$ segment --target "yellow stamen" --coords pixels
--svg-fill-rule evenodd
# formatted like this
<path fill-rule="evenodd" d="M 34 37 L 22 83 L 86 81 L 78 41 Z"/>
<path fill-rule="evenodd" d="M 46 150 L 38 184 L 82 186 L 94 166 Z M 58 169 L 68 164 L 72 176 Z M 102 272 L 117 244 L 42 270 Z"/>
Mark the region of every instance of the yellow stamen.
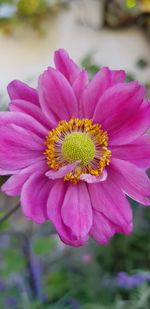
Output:
<path fill-rule="evenodd" d="M 98 176 L 102 173 L 104 168 L 110 163 L 111 152 L 108 148 L 108 137 L 107 132 L 102 130 L 100 124 L 93 124 L 91 119 L 85 119 L 71 118 L 68 122 L 64 120 L 59 122 L 57 127 L 49 132 L 46 138 L 46 149 L 44 153 L 46 157 L 48 166 L 52 169 L 57 170 L 68 163 L 72 163 L 78 160 L 82 161 L 73 171 L 67 174 L 64 178 L 64 180 L 68 180 L 74 182 L 72 183 L 77 183 L 80 179 L 81 174 L 86 173 L 93 175 Z"/>

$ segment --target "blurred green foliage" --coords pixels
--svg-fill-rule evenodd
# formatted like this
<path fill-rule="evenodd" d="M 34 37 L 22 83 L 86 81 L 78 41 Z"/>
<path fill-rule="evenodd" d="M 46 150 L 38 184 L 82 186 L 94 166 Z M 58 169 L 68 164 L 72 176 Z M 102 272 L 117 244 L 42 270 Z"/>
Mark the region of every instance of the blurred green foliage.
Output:
<path fill-rule="evenodd" d="M 148 67 L 148 63 L 144 58 L 140 58 L 140 60 L 139 58 L 136 64 L 138 68 L 143 69 L 147 68 Z"/>
<path fill-rule="evenodd" d="M 91 78 L 100 70 L 100 66 L 93 60 L 93 52 L 86 54 L 84 58 L 81 61 L 81 67 L 83 67 L 88 71 Z"/>
<path fill-rule="evenodd" d="M 148 228 L 140 229 L 137 227 L 134 233 L 130 236 L 118 235 L 112 239 L 108 246 L 102 247 L 92 241 L 86 246 L 82 248 L 70 248 L 66 247 L 61 249 L 57 244 L 57 240 L 49 235 L 43 235 L 45 224 L 42 228 L 42 234 L 39 233 L 33 237 L 28 237 L 29 246 L 31 249 L 30 254 L 33 254 L 32 261 L 32 267 L 36 269 L 37 275 L 33 275 L 32 271 L 30 272 L 28 267 L 29 257 L 22 247 L 23 244 L 13 232 L 9 235 L 7 232 L 9 225 L 6 229 L 6 239 L 4 230 L 2 229 L 0 235 L 0 271 L 1 275 L 0 282 L 0 291 L 1 289 L 1 282 L 5 284 L 5 293 L 0 293 L 0 308 L 5 309 L 4 304 L 8 297 L 13 297 L 18 304 L 13 308 L 24 309 L 24 305 L 18 303 L 18 299 L 21 300 L 25 292 L 28 303 L 27 309 L 40 309 L 44 308 L 49 309 L 75 309 L 124 309 L 127 307 L 130 309 L 149 309 L 150 303 L 150 291 L 148 283 L 132 289 L 126 290 L 120 288 L 114 284 L 117 272 L 124 271 L 130 274 L 141 271 L 145 271 L 149 272 L 150 258 L 150 246 Z M 29 285 L 30 277 L 40 284 L 41 292 L 44 295 L 42 301 L 38 295 L 32 297 L 32 285 Z M 10 284 L 11 280 L 16 277 L 16 275 L 20 277 L 29 288 L 24 291 L 21 286 Z M 70 304 L 72 299 L 77 301 L 79 306 L 74 307 Z M 105 282 L 108 277 L 113 279 L 109 283 Z M 86 259 L 87 254 L 91 256 L 90 260 Z M 33 258 L 36 257 L 36 264 Z M 38 273 L 40 270 L 40 277 Z"/>
<path fill-rule="evenodd" d="M 42 22 L 58 12 L 62 5 L 61 1 L 57 0 L 56 1 L 42 0 L 0 0 L 0 30 L 2 30 L 5 34 L 10 35 L 12 34 L 15 26 L 18 26 L 22 24 L 32 26 L 35 30 L 39 30 L 41 34 L 42 32 Z"/>
<path fill-rule="evenodd" d="M 52 238 L 48 237 L 42 238 L 44 237 L 40 237 L 34 241 L 33 246 L 33 253 L 37 255 L 45 255 L 51 252 L 51 250 L 55 249 L 56 243 L 56 241 Z"/>
<path fill-rule="evenodd" d="M 20 272 L 23 268 L 25 265 L 23 257 L 19 254 L 19 252 L 14 250 L 13 247 L 11 248 L 7 248 L 2 250 L 1 253 L 1 257 L 3 257 L 0 268 L 1 278 L 1 279 L 7 277 L 11 274 L 16 272 Z"/>
<path fill-rule="evenodd" d="M 47 1 L 41 0 L 27 0 L 29 1 L 24 0 L 20 0 L 18 3 L 18 12 L 24 15 L 25 15 L 29 16 L 27 15 L 37 14 L 41 14 L 46 12 L 48 5 Z"/>

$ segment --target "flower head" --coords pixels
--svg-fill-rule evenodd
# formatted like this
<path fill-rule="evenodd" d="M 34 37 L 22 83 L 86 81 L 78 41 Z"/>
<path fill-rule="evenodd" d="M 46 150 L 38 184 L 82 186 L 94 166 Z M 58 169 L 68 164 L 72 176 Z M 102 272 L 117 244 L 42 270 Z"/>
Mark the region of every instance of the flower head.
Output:
<path fill-rule="evenodd" d="M 41 224 L 48 220 L 52 221 L 62 240 L 67 244 L 74 246 L 84 245 L 90 235 L 101 244 L 106 244 L 115 233 L 129 234 L 132 230 L 132 211 L 127 200 L 126 195 L 145 205 L 149 205 L 150 183 L 145 171 L 150 165 L 150 138 L 147 132 L 150 126 L 150 109 L 149 102 L 144 98 L 145 90 L 137 81 L 126 83 L 124 71 L 113 71 L 105 67 L 100 70 L 90 82 L 87 72 L 81 69 L 72 61 L 64 50 L 57 50 L 54 58 L 56 69 L 48 68 L 39 78 L 38 89 L 36 90 L 19 81 L 14 81 L 8 85 L 8 92 L 10 96 L 9 112 L 0 112 L 0 144 L 1 148 L 0 155 L 0 175 L 12 175 L 2 187 L 3 191 L 12 196 L 20 195 L 22 209 L 26 217 L 37 223 Z"/>

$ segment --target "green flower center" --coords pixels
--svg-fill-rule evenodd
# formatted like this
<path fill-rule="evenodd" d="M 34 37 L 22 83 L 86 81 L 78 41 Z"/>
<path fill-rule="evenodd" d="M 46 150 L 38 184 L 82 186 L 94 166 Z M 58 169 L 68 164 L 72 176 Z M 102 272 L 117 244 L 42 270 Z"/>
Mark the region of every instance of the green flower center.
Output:
<path fill-rule="evenodd" d="M 72 133 L 67 135 L 64 140 L 62 144 L 62 154 L 64 159 L 70 163 L 72 163 L 78 160 L 81 160 L 81 165 L 86 165 L 92 161 L 94 157 L 95 153 L 95 147 L 94 143 L 90 137 L 87 134 L 79 132 L 74 132 Z"/>

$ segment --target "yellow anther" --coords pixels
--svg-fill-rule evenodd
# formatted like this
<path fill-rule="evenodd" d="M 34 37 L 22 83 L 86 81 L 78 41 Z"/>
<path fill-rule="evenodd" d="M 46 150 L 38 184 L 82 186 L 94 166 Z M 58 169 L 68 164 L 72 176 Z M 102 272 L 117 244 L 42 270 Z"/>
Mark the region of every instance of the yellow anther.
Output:
<path fill-rule="evenodd" d="M 108 148 L 108 137 L 107 132 L 102 130 L 101 125 L 97 124 L 93 124 L 92 119 L 81 119 L 72 117 L 68 122 L 64 120 L 59 122 L 57 127 L 49 132 L 46 138 L 46 149 L 44 153 L 46 157 L 48 166 L 54 170 L 58 170 L 62 167 L 69 163 L 73 163 L 78 160 L 80 160 L 80 164 L 71 172 L 67 174 L 63 179 L 74 183 L 78 182 L 82 173 L 88 173 L 95 176 L 99 176 L 103 170 L 110 162 L 111 152 Z"/>

